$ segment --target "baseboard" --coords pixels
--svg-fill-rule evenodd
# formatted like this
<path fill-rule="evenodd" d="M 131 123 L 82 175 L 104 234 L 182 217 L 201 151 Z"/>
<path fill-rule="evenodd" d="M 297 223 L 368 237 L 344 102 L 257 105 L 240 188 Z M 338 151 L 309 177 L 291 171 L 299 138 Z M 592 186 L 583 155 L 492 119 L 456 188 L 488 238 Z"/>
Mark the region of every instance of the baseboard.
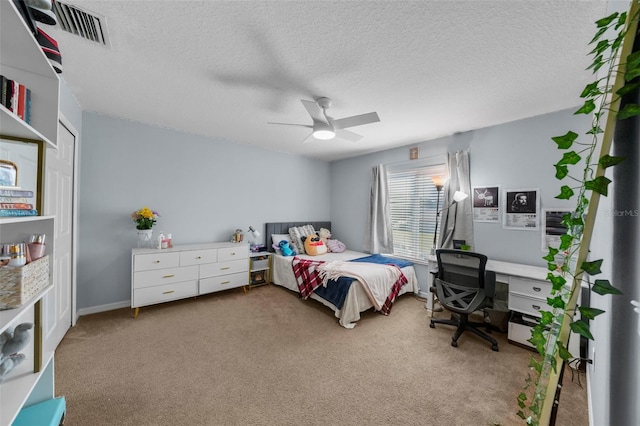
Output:
<path fill-rule="evenodd" d="M 129 300 L 125 301 L 118 302 L 86 308 L 80 309 L 77 312 L 77 317 L 108 311 L 129 307 L 131 307 L 131 302 Z"/>

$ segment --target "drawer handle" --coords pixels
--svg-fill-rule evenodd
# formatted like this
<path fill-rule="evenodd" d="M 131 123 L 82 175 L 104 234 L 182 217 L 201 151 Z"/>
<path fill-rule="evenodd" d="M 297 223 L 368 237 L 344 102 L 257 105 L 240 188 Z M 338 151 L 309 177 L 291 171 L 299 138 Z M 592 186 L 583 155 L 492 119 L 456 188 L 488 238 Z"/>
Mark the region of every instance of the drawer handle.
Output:
<path fill-rule="evenodd" d="M 219 269 L 223 270 L 227 270 L 231 268 L 229 267 L 223 267 Z"/>
<path fill-rule="evenodd" d="M 532 305 L 532 307 L 536 310 L 538 311 L 542 308 L 538 305 Z"/>
<path fill-rule="evenodd" d="M 167 274 L 169 275 L 164 275 L 163 278 L 170 278 L 175 276 L 175 274 Z"/>
<path fill-rule="evenodd" d="M 229 254 L 232 256 L 235 256 L 236 254 L 237 253 L 233 252 Z"/>
<path fill-rule="evenodd" d="M 222 284 L 228 284 L 231 282 L 227 280 L 228 281 L 224 281 L 220 283 Z"/>
<path fill-rule="evenodd" d="M 202 259 L 202 257 L 201 256 L 197 256 L 196 259 Z"/>
<path fill-rule="evenodd" d="M 160 262 L 160 260 L 155 260 L 153 263 L 159 264 Z"/>
<path fill-rule="evenodd" d="M 170 294 L 174 292 L 174 290 L 168 290 L 170 291 L 165 291 L 161 294 Z"/>
<path fill-rule="evenodd" d="M 533 290 L 537 292 L 540 292 L 541 290 L 541 288 L 539 287 L 533 287 Z"/>

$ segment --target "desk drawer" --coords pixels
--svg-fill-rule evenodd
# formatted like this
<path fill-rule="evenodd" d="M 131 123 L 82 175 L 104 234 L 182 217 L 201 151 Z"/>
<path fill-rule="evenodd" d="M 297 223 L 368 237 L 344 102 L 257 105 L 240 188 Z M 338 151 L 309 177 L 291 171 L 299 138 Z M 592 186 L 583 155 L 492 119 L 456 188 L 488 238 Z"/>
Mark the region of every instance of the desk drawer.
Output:
<path fill-rule="evenodd" d="M 159 253 L 145 254 L 134 255 L 134 271 L 142 271 L 166 268 L 178 267 L 180 263 L 180 255 L 178 252 L 166 253 Z"/>
<path fill-rule="evenodd" d="M 545 299 L 534 298 L 518 294 L 510 293 L 509 294 L 509 310 L 523 313 L 538 317 L 542 317 L 539 311 L 552 311 L 552 308 L 547 304 Z"/>
<path fill-rule="evenodd" d="M 240 272 L 248 272 L 249 265 L 248 258 L 243 259 L 200 265 L 200 278 L 203 278 L 217 276 L 232 274 Z"/>
<path fill-rule="evenodd" d="M 247 272 L 242 272 L 233 274 L 200 279 L 199 289 L 199 293 L 203 294 L 215 292 L 243 286 L 248 284 L 248 276 Z"/>
<path fill-rule="evenodd" d="M 197 296 L 197 280 L 183 282 L 173 283 L 144 288 L 135 289 L 133 295 L 132 307 L 137 307 L 160 303 L 191 297 Z"/>
<path fill-rule="evenodd" d="M 545 300 L 549 297 L 552 290 L 552 286 L 550 282 L 511 276 L 509 282 L 509 292 L 515 293 L 535 298 L 540 298 Z"/>
<path fill-rule="evenodd" d="M 215 263 L 217 260 L 217 249 L 206 249 L 204 250 L 192 250 L 180 252 L 180 265 L 182 266 L 197 265 L 207 263 Z"/>
<path fill-rule="evenodd" d="M 166 284 L 199 279 L 198 278 L 198 266 L 187 266 L 189 267 L 172 268 L 138 272 L 134 272 L 134 281 L 133 286 L 135 289 Z"/>

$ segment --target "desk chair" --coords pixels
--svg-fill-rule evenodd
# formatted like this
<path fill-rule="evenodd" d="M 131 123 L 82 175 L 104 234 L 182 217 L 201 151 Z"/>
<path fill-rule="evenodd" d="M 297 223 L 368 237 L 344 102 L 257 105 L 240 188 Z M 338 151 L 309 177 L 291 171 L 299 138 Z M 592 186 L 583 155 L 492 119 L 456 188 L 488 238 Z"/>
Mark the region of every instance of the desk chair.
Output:
<path fill-rule="evenodd" d="M 469 315 L 476 311 L 493 306 L 493 299 L 495 291 L 495 272 L 485 270 L 487 259 L 485 255 L 473 252 L 450 249 L 437 249 L 436 254 L 438 269 L 432 290 L 437 296 L 443 307 L 452 312 L 451 319 L 443 319 L 431 318 L 430 323 L 430 328 L 435 328 L 436 323 L 456 326 L 457 330 L 453 336 L 451 346 L 458 347 L 457 341 L 464 331 L 470 331 L 491 343 L 493 351 L 498 351 L 498 342 L 479 328 L 487 329 L 490 325 L 483 322 L 473 322 L 469 320 Z"/>

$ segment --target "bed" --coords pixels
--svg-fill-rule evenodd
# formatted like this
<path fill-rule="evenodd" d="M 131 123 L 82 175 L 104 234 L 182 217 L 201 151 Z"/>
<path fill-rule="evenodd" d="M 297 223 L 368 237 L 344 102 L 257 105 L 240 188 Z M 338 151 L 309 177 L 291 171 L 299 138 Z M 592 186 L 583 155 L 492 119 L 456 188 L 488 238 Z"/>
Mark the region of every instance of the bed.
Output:
<path fill-rule="evenodd" d="M 307 261 L 338 264 L 357 262 L 362 266 L 367 265 L 367 269 L 373 270 L 380 266 L 368 262 L 387 263 L 391 258 L 381 258 L 375 259 L 370 254 L 349 250 L 339 253 L 331 253 L 315 256 L 301 254 L 294 256 L 283 256 L 277 253 L 273 253 L 272 274 L 272 280 L 273 284 L 283 287 L 300 295 L 300 278 L 294 274 L 294 265 Z M 332 293 L 332 282 L 325 288 L 321 286 L 308 296 L 333 310 L 341 326 L 350 329 L 355 327 L 356 323 L 361 317 L 361 312 L 378 307 L 375 298 L 370 298 L 370 293 L 356 277 L 348 288 L 345 294 L 338 303 L 335 298 L 325 293 Z M 265 227 L 265 234 L 269 251 L 276 251 L 271 247 L 272 235 L 281 235 L 288 234 L 289 228 L 310 225 L 318 232 L 321 228 L 331 229 L 331 222 L 326 221 L 322 222 L 289 222 L 267 223 Z M 390 278 L 385 279 L 390 289 L 396 284 L 398 290 L 392 301 L 398 296 L 409 293 L 417 294 L 419 290 L 418 283 L 413 264 L 399 260 L 397 268 L 407 281 L 400 286 Z M 343 278 L 335 280 L 342 283 Z M 379 311 L 385 313 L 384 308 Z"/>

